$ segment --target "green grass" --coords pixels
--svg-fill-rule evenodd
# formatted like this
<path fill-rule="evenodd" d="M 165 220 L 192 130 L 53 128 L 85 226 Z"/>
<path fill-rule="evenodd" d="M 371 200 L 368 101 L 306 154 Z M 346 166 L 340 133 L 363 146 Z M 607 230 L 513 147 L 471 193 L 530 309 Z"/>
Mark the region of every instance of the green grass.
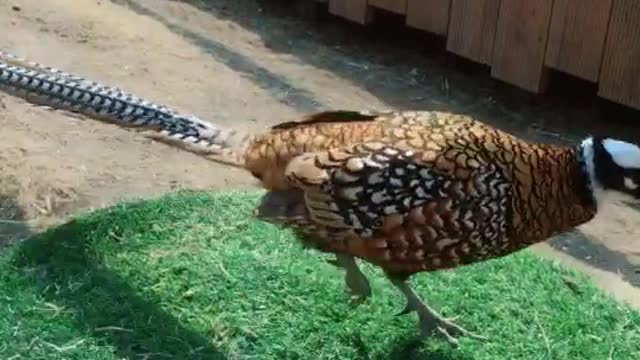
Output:
<path fill-rule="evenodd" d="M 636 359 L 640 353 L 640 315 L 606 297 L 585 279 L 525 251 L 509 257 L 450 271 L 415 276 L 416 289 L 447 316 L 459 316 L 458 323 L 492 338 L 486 343 L 463 338 L 457 350 L 438 340 L 423 345 L 413 341 L 416 330 L 415 315 L 394 317 L 404 304 L 400 296 L 375 269 L 367 265 L 364 270 L 371 277 L 374 294 L 371 301 L 358 307 L 350 305 L 344 292 L 342 272 L 323 262 L 328 257 L 302 248 L 289 233 L 251 219 L 249 215 L 258 198 L 256 194 L 213 194 L 181 193 L 151 201 L 130 203 L 89 214 L 10 248 L 0 260 L 0 359 L 447 359 L 610 359 Z M 578 279 L 578 291 L 568 288 L 563 281 L 563 275 Z"/>

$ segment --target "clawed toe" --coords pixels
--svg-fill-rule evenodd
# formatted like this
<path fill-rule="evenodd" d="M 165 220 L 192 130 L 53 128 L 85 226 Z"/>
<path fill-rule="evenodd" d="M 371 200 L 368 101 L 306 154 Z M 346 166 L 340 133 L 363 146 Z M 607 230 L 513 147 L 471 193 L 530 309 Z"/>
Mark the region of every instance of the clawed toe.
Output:
<path fill-rule="evenodd" d="M 457 336 L 462 336 L 472 338 L 478 340 L 489 340 L 485 337 L 471 332 L 449 320 L 441 317 L 439 315 L 430 312 L 429 314 L 419 313 L 421 336 L 424 339 L 434 336 L 440 336 L 444 338 L 452 345 L 457 346 L 458 342 Z"/>
<path fill-rule="evenodd" d="M 392 278 L 393 283 L 401 290 L 406 297 L 407 303 L 405 308 L 395 316 L 405 315 L 415 311 L 418 313 L 420 333 L 422 340 L 434 336 L 443 336 L 451 345 L 458 346 L 458 341 L 455 336 L 463 336 L 479 340 L 489 340 L 485 337 L 471 332 L 456 324 L 452 321 L 444 318 L 432 309 L 420 299 L 405 281 L 396 280 Z"/>

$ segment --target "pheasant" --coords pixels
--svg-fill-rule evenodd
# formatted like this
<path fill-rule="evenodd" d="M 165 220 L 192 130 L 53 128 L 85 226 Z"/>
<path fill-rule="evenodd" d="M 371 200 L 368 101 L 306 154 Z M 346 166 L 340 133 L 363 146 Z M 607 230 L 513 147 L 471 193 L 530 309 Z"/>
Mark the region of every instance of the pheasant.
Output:
<path fill-rule="evenodd" d="M 457 345 L 457 335 L 486 339 L 445 318 L 427 304 L 410 286 L 409 279 L 417 273 L 443 270 L 506 256 L 592 220 L 597 213 L 599 203 L 610 200 L 609 193 L 637 200 L 640 196 L 640 146 L 617 139 L 591 136 L 572 146 L 533 143 L 461 114 L 433 111 L 327 111 L 311 114 L 295 121 L 283 122 L 260 133 L 243 133 L 217 126 L 191 115 L 184 115 L 115 88 L 109 87 L 5 53 L 0 53 L 0 89 L 36 104 L 74 112 L 121 126 L 145 131 L 154 138 L 196 153 L 209 159 L 246 170 L 260 182 L 266 193 L 254 213 L 258 219 L 292 230 L 304 246 L 336 256 L 332 263 L 345 269 L 346 288 L 357 298 L 365 299 L 371 296 L 369 281 L 359 268 L 356 258 L 377 266 L 406 299 L 406 307 L 400 314 L 417 313 L 421 334 L 425 336 L 439 335 Z"/>

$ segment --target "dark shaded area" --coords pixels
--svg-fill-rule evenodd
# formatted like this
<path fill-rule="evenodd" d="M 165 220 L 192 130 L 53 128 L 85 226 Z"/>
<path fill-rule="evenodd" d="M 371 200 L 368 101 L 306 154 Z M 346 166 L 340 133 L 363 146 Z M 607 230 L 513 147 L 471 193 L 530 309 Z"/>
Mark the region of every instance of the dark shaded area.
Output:
<path fill-rule="evenodd" d="M 155 11 L 144 6 L 133 0 L 112 0 L 115 4 L 125 5 L 133 11 L 141 15 L 150 17 L 166 26 L 171 31 L 187 39 L 217 60 L 223 63 L 230 68 L 248 78 L 260 87 L 271 93 L 275 99 L 299 111 L 310 112 L 319 110 L 321 106 L 312 94 L 290 82 L 286 77 L 272 72 L 260 65 L 254 60 L 234 51 L 220 42 L 180 26 Z"/>
<path fill-rule="evenodd" d="M 20 220 L 24 220 L 26 215 L 24 210 L 20 206 L 15 198 L 12 194 L 3 194 L 0 188 L 0 220 L 12 220 L 16 221 Z"/>
<path fill-rule="evenodd" d="M 4 247 L 31 236 L 31 228 L 24 222 L 26 219 L 26 212 L 20 205 L 16 198 L 17 194 L 17 189 L 15 189 L 15 181 L 10 177 L 2 177 L 0 180 L 0 253 Z"/>
<path fill-rule="evenodd" d="M 640 266 L 630 262 L 626 254 L 609 248 L 597 241 L 593 241 L 587 236 L 578 230 L 576 230 L 569 234 L 564 236 L 557 236 L 549 241 L 549 245 L 553 248 L 574 258 L 584 262 L 595 268 L 618 274 L 626 281 L 635 287 L 640 288 Z"/>
<path fill-rule="evenodd" d="M 2 251 L 2 249 L 14 243 L 22 240 L 28 238 L 32 234 L 29 226 L 25 222 L 14 220 L 9 220 L 0 218 L 0 254 Z"/>
<path fill-rule="evenodd" d="M 88 332 L 101 345 L 107 345 L 113 348 L 116 357 L 130 359 L 147 358 L 226 360 L 228 355 L 212 346 L 208 338 L 216 338 L 214 333 L 201 334 L 181 324 L 179 320 L 160 308 L 160 299 L 129 285 L 127 280 L 111 271 L 102 262 L 98 244 L 90 239 L 90 233 L 109 224 L 108 215 L 106 219 L 71 221 L 22 242 L 13 254 L 13 267 L 23 277 L 34 283 L 44 300 L 59 306 L 74 316 L 77 328 Z M 411 336 L 402 340 L 385 355 L 374 357 L 379 359 L 464 360 L 469 359 L 459 352 L 444 349 L 430 350 L 421 342 Z M 371 359 L 367 344 L 356 334 L 353 339 L 354 346 L 358 351 L 358 359 Z M 119 242 L 120 236 L 116 230 L 112 239 Z M 134 208 L 139 205 L 129 205 Z"/>
<path fill-rule="evenodd" d="M 16 254 L 14 266 L 26 276 L 34 277 L 40 288 L 39 292 L 48 301 L 73 310 L 79 329 L 87 329 L 95 338 L 112 346 L 118 358 L 134 359 L 139 358 L 202 359 L 226 359 L 225 355 L 213 347 L 205 337 L 184 326 L 176 319 L 161 309 L 152 296 L 138 293 L 122 278 L 108 270 L 101 262 L 98 254 L 94 254 L 92 245 L 85 240 L 86 234 L 93 224 L 87 223 L 79 224 L 73 221 L 56 229 L 40 235 L 22 243 Z M 73 282 L 74 286 L 65 286 Z"/>

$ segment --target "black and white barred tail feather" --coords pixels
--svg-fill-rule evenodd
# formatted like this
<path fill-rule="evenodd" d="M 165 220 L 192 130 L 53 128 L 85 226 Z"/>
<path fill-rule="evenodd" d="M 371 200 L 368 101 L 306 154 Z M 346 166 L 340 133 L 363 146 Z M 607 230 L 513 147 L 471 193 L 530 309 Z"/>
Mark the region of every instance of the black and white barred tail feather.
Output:
<path fill-rule="evenodd" d="M 96 82 L 24 59 L 4 51 L 0 50 L 0 89 L 11 95 L 16 96 L 36 105 L 45 106 L 57 110 L 64 110 L 84 115 L 94 119 L 124 127 L 147 131 L 147 136 L 185 149 L 214 160 L 232 165 L 241 166 L 243 162 L 240 156 L 243 144 L 248 141 L 248 136 L 244 136 L 231 129 L 224 129 L 191 115 L 181 114 L 165 106 L 152 103 L 120 89 L 103 85 Z"/>
<path fill-rule="evenodd" d="M 68 79 L 72 81 L 90 83 L 94 85 L 99 85 L 96 83 L 91 81 L 75 75 L 68 73 L 56 68 L 46 66 L 15 55 L 7 52 L 0 49 L 0 61 L 6 63 L 10 65 L 19 66 L 37 71 L 46 72 L 56 76 L 61 77 Z"/>

